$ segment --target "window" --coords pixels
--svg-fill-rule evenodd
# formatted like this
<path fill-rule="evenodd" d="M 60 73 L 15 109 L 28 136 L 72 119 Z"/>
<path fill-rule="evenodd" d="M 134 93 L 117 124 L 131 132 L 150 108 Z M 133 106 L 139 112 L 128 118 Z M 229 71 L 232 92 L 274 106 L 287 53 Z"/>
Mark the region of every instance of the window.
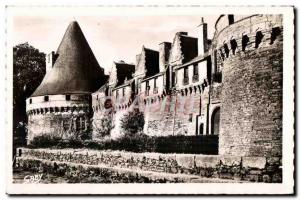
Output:
<path fill-rule="evenodd" d="M 116 90 L 116 97 L 117 99 L 119 95 L 119 91 L 117 90 Z"/>
<path fill-rule="evenodd" d="M 149 81 L 147 81 L 146 84 L 146 89 L 147 91 L 150 90 Z"/>
<path fill-rule="evenodd" d="M 79 117 L 75 119 L 75 122 L 74 126 L 75 124 L 75 129 L 76 131 L 80 131 L 80 127 L 81 123 L 80 121 L 80 117 Z"/>
<path fill-rule="evenodd" d="M 184 69 L 184 78 L 188 78 L 188 68 L 186 66 Z"/>
<path fill-rule="evenodd" d="M 202 135 L 203 135 L 204 126 L 203 123 L 201 123 L 199 129 L 199 134 Z"/>
<path fill-rule="evenodd" d="M 44 96 L 44 101 L 49 101 L 49 96 Z"/>
<path fill-rule="evenodd" d="M 234 23 L 234 15 L 228 15 L 229 26 L 230 25 Z"/>
<path fill-rule="evenodd" d="M 193 67 L 193 75 L 198 75 L 199 70 L 198 69 L 198 64 L 194 64 Z"/>
<path fill-rule="evenodd" d="M 184 71 L 183 84 L 184 85 L 190 84 L 189 83 L 188 70 L 187 66 L 186 68 L 185 66 Z"/>
<path fill-rule="evenodd" d="M 80 129 L 82 130 L 86 130 L 86 122 L 85 117 L 81 117 L 80 120 Z"/>
<path fill-rule="evenodd" d="M 66 101 L 69 101 L 70 99 L 70 95 L 66 95 Z"/>
<path fill-rule="evenodd" d="M 156 83 L 157 82 L 157 78 L 154 78 L 154 88 L 158 87 L 157 86 Z"/>
<path fill-rule="evenodd" d="M 171 85 L 172 83 L 172 87 L 175 86 L 177 79 L 177 75 L 176 77 L 177 73 L 177 70 L 175 74 L 175 72 L 172 72 L 172 76 L 171 81 L 172 79 Z"/>
<path fill-rule="evenodd" d="M 225 42 L 224 45 L 224 49 L 226 57 L 227 59 L 229 57 L 229 53 L 230 51 L 228 46 Z"/>
<path fill-rule="evenodd" d="M 32 99 L 29 99 L 29 104 L 32 104 Z"/>
<path fill-rule="evenodd" d="M 271 37 L 271 39 L 270 44 L 273 44 L 277 37 L 280 35 L 281 31 L 279 27 L 274 27 L 276 28 L 272 28 Z"/>
<path fill-rule="evenodd" d="M 255 48 L 258 48 L 260 44 L 261 43 L 264 36 L 261 31 L 259 31 L 256 33 L 255 44 Z"/>
<path fill-rule="evenodd" d="M 146 81 L 146 88 L 145 89 L 146 95 L 149 95 L 150 86 L 149 85 L 149 81 Z"/>
<path fill-rule="evenodd" d="M 236 51 L 238 45 L 237 44 L 236 40 L 235 39 L 231 39 L 233 40 L 230 40 L 231 47 L 233 55 L 235 55 L 235 51 Z"/>
<path fill-rule="evenodd" d="M 212 114 L 211 121 L 211 134 L 213 135 L 217 135 L 219 134 L 220 118 L 220 109 L 219 107 L 215 109 Z"/>
<path fill-rule="evenodd" d="M 189 114 L 189 122 L 192 122 L 193 120 L 193 114 Z"/>
<path fill-rule="evenodd" d="M 242 38 L 242 51 L 245 51 L 246 48 L 250 39 L 249 38 L 247 35 L 243 35 Z"/>
<path fill-rule="evenodd" d="M 124 98 L 125 94 L 125 88 L 122 88 L 122 95 Z"/>

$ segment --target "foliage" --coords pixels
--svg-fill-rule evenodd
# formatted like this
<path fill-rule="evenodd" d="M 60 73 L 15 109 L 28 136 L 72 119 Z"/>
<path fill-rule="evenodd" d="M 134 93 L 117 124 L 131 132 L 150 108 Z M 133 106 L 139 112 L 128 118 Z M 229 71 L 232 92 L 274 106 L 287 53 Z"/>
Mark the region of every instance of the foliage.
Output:
<path fill-rule="evenodd" d="M 29 147 L 33 147 L 44 148 L 53 147 L 58 144 L 61 140 L 61 138 L 52 136 L 45 134 L 43 135 L 42 135 L 34 137 L 34 138 L 31 142 Z"/>
<path fill-rule="evenodd" d="M 128 136 L 132 136 L 138 133 L 143 131 L 143 129 L 145 122 L 144 117 L 144 113 L 139 111 L 140 110 L 136 109 L 132 111 L 131 111 L 124 115 L 122 119 L 121 120 L 121 127 L 124 132 L 124 134 Z"/>
<path fill-rule="evenodd" d="M 183 153 L 206 154 L 218 154 L 218 135 L 198 136 L 170 136 L 162 137 L 148 136 L 142 133 L 137 133 L 132 136 L 124 135 L 123 137 L 116 139 L 109 139 L 98 141 L 88 140 L 90 141 L 74 140 L 60 140 L 59 142 L 55 141 L 53 142 L 51 141 L 47 147 L 51 147 L 50 145 L 55 148 L 84 148 L 100 150 L 115 150 L 135 152 L 148 152 L 171 153 Z M 31 148 L 38 148 L 43 147 L 38 145 L 38 143 L 32 143 Z"/>
<path fill-rule="evenodd" d="M 106 136 L 109 136 L 111 131 L 114 127 L 113 121 L 111 117 L 107 116 L 108 117 L 104 117 L 98 120 L 97 123 L 94 123 L 94 128 L 96 133 L 95 137 L 98 139 L 102 138 Z"/>
<path fill-rule="evenodd" d="M 14 141 L 14 145 L 20 145 L 25 142 L 26 128 L 26 106 L 25 101 L 34 91 L 38 86 L 42 80 L 44 76 L 45 72 L 45 54 L 41 52 L 27 43 L 23 43 L 13 47 L 13 113 Z"/>

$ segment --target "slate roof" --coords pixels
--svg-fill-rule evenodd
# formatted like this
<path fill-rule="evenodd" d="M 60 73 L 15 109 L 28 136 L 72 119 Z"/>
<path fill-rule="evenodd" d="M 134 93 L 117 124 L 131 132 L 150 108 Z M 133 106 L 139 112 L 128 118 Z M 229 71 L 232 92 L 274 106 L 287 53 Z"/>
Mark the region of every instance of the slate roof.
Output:
<path fill-rule="evenodd" d="M 39 86 L 31 96 L 41 96 L 45 95 L 85 93 L 91 93 L 95 91 L 99 88 L 104 84 L 107 78 L 104 74 L 104 70 L 99 65 L 79 25 L 76 21 L 71 22 L 66 31 L 56 53 L 57 58 L 53 67 L 45 76 L 42 82 Z"/>
<path fill-rule="evenodd" d="M 198 56 L 198 39 L 196 38 L 185 35 L 180 35 L 181 48 L 183 56 L 183 63 L 185 63 L 189 61 Z"/>
<path fill-rule="evenodd" d="M 135 69 L 135 65 L 131 64 L 128 64 L 124 62 L 115 62 L 115 64 L 117 72 L 117 83 L 115 87 L 119 86 L 123 84 L 124 84 L 125 80 L 129 80 L 133 78 L 132 74 L 134 73 Z"/>
<path fill-rule="evenodd" d="M 146 73 L 144 78 L 150 77 L 158 73 L 159 73 L 159 52 L 154 50 L 143 47 L 145 52 L 145 65 Z"/>

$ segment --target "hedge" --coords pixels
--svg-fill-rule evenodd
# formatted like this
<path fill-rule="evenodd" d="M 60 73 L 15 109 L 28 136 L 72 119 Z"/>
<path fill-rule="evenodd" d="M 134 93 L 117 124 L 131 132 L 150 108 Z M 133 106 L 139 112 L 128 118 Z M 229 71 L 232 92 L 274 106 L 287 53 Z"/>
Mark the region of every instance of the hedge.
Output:
<path fill-rule="evenodd" d="M 218 155 L 218 135 L 185 136 L 180 136 L 152 137 L 148 136 L 144 134 L 138 134 L 133 137 L 125 136 L 115 140 L 111 139 L 100 141 L 96 141 L 90 140 L 86 141 L 78 140 L 60 140 L 58 141 L 57 137 L 52 139 L 47 136 L 40 136 L 36 137 L 28 147 L 31 148 L 55 148 L 59 149 L 68 148 L 84 148 L 102 150 L 121 150 L 133 152 L 147 152 L 170 153 L 184 153 L 199 154 Z"/>

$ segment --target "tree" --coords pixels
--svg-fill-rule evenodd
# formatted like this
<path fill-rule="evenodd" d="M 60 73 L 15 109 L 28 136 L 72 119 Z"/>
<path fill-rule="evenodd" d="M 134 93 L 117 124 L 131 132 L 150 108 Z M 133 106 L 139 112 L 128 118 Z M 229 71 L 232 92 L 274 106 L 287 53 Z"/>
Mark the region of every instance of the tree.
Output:
<path fill-rule="evenodd" d="M 142 132 L 144 127 L 145 122 L 144 117 L 144 113 L 139 111 L 140 110 L 136 109 L 132 111 L 130 111 L 126 114 L 125 114 L 121 120 L 121 127 L 126 136 L 133 136 L 137 134 Z"/>
<path fill-rule="evenodd" d="M 46 71 L 45 62 L 45 54 L 41 52 L 27 43 L 23 43 L 13 47 L 13 131 L 14 145 L 20 145 L 25 143 L 26 129 L 27 124 L 26 113 L 26 104 L 25 100 L 31 95 L 41 82 L 44 76 Z"/>
<path fill-rule="evenodd" d="M 94 134 L 95 139 L 103 139 L 105 137 L 110 135 L 111 131 L 114 127 L 114 125 L 112 117 L 108 115 L 105 116 L 99 119 L 94 120 L 93 123 L 93 128 L 95 133 Z"/>

